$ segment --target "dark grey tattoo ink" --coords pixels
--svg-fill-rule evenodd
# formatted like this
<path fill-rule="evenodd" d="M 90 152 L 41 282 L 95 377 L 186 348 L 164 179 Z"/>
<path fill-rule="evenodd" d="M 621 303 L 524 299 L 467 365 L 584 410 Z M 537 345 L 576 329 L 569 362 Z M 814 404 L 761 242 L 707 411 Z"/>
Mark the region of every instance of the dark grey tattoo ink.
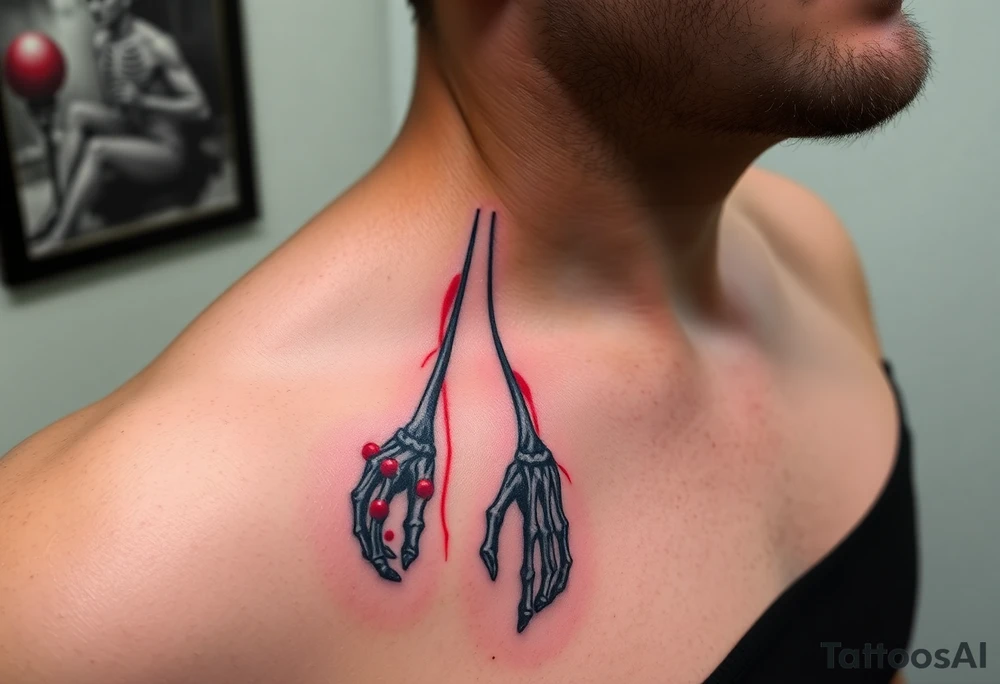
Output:
<path fill-rule="evenodd" d="M 499 532 L 508 508 L 516 502 L 523 518 L 523 549 L 521 572 L 521 596 L 518 605 L 517 631 L 522 633 L 534 615 L 549 605 L 566 588 L 572 563 L 569 545 L 569 523 L 563 510 L 559 468 L 552 454 L 538 435 L 522 391 L 504 350 L 497 326 L 494 301 L 494 252 L 497 217 L 494 212 L 491 219 L 488 274 L 488 310 L 494 344 L 513 402 L 518 434 L 517 448 L 511 463 L 507 468 L 497 496 L 486 512 L 486 532 L 480 555 L 492 580 L 496 580 L 498 569 L 497 549 Z M 541 575 L 536 588 L 535 555 L 536 544 L 540 548 Z"/>
<path fill-rule="evenodd" d="M 480 214 L 477 210 L 464 264 L 446 328 L 431 375 L 412 418 L 382 445 L 367 444 L 362 452 L 367 460 L 359 482 L 351 494 L 353 513 L 353 534 L 358 539 L 364 559 L 370 562 L 381 577 L 389 581 L 400 582 L 402 577 L 387 563 L 396 556 L 383 540 L 383 523 L 388 516 L 390 503 L 396 495 L 406 492 L 408 508 L 404 525 L 404 538 L 401 550 L 401 566 L 406 571 L 419 555 L 419 542 L 424 526 L 424 510 L 434 491 L 435 450 L 434 437 L 434 420 L 456 335 L 458 322 L 477 236 Z"/>

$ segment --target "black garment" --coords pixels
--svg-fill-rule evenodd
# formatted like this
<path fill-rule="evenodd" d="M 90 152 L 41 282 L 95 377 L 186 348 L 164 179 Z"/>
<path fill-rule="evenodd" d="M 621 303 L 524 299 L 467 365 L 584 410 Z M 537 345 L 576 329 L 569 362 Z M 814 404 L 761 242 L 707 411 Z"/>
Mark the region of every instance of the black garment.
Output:
<path fill-rule="evenodd" d="M 895 395 L 900 421 L 896 462 L 886 485 L 868 513 L 846 538 L 775 600 L 704 684 L 887 684 L 895 674 L 887 654 L 894 649 L 906 649 L 911 638 L 917 589 L 917 558 L 916 519 L 911 470 L 911 436 L 900 391 L 887 361 L 884 366 Z M 857 650 L 857 655 L 842 652 L 842 648 Z M 878 645 L 884 649 L 879 668 Z M 870 645 L 867 664 L 865 654 L 866 644 Z M 841 667 L 840 658 L 852 669 Z"/>

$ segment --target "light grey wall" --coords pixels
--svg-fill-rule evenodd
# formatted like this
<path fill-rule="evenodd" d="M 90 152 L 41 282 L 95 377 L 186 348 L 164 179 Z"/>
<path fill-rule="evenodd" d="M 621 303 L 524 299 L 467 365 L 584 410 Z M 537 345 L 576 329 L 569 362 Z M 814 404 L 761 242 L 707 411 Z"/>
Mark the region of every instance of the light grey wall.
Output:
<path fill-rule="evenodd" d="M 994 73 L 1000 62 L 1000 43 L 994 35 L 1000 22 L 1000 5 L 993 0 L 914 0 L 909 7 L 930 33 L 936 52 L 936 72 L 922 102 L 873 138 L 850 145 L 790 144 L 767 153 L 761 165 L 794 177 L 824 195 L 850 227 L 865 262 L 886 350 L 901 380 L 915 433 L 917 489 L 922 543 L 921 592 L 913 648 L 956 649 L 961 641 L 986 642 L 992 650 L 986 670 L 907 670 L 913 684 L 1000 683 L 1000 552 L 998 548 L 1000 457 L 1000 293 L 996 262 L 1000 255 L 1000 91 Z M 399 121 L 409 98 L 413 33 L 406 31 L 402 2 L 393 2 L 389 10 L 394 39 L 393 77 L 395 121 Z"/>
<path fill-rule="evenodd" d="M 793 176 L 818 191 L 834 206 L 851 229 L 866 265 L 886 351 L 899 373 L 915 434 L 915 463 L 922 546 L 922 588 L 913 648 L 957 648 L 960 641 L 987 642 L 994 650 L 985 670 L 907 670 L 914 684 L 1000 683 L 1000 552 L 998 548 L 1000 461 L 1000 362 L 997 353 L 1000 336 L 1000 296 L 996 265 L 1000 250 L 1000 130 L 1000 94 L 995 75 L 1000 53 L 994 30 L 1000 22 L 1000 6 L 992 0 L 914 0 L 911 9 L 930 34 L 936 53 L 936 72 L 923 100 L 888 128 L 870 140 L 848 146 L 790 145 L 771 151 L 762 164 Z"/>
<path fill-rule="evenodd" d="M 108 393 L 148 363 L 214 298 L 364 172 L 380 155 L 389 141 L 392 123 L 389 100 L 385 2 L 366 0 L 299 0 L 283 4 L 272 0 L 243 0 L 262 216 L 251 228 L 204 237 L 90 269 L 24 289 L 0 291 L 0 454 L 52 421 Z"/>
<path fill-rule="evenodd" d="M 408 109 L 413 88 L 416 53 L 416 32 L 413 27 L 412 14 L 408 8 L 405 0 L 385 0 L 387 4 L 389 55 L 390 111 L 392 130 L 397 131 L 404 119 Z"/>

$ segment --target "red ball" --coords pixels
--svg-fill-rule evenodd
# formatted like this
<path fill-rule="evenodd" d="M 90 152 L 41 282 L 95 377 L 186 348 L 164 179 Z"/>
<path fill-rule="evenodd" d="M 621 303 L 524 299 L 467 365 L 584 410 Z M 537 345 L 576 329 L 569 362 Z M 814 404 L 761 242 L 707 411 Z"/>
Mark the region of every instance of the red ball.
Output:
<path fill-rule="evenodd" d="M 380 471 L 383 476 L 387 478 L 393 477 L 397 474 L 399 466 L 398 461 L 389 457 L 380 463 Z"/>
<path fill-rule="evenodd" d="M 4 58 L 4 76 L 7 83 L 14 92 L 29 101 L 46 100 L 52 98 L 65 82 L 66 66 L 63 54 L 58 45 L 44 33 L 36 32 L 26 32 L 18 35 L 9 45 Z"/>
<path fill-rule="evenodd" d="M 362 447 L 361 453 L 364 459 L 368 460 L 374 456 L 379 453 L 380 449 L 379 445 L 369 442 Z"/>
<path fill-rule="evenodd" d="M 386 530 L 384 533 L 384 537 L 385 541 L 390 542 L 394 540 L 394 531 L 392 530 Z"/>
<path fill-rule="evenodd" d="M 387 501 L 379 499 L 371 502 L 369 509 L 369 513 L 372 518 L 379 521 L 383 521 L 388 517 L 389 511 L 389 506 Z"/>
<path fill-rule="evenodd" d="M 427 479 L 420 479 L 415 486 L 415 492 L 417 496 L 428 501 L 431 498 L 434 492 L 434 485 L 432 481 Z"/>

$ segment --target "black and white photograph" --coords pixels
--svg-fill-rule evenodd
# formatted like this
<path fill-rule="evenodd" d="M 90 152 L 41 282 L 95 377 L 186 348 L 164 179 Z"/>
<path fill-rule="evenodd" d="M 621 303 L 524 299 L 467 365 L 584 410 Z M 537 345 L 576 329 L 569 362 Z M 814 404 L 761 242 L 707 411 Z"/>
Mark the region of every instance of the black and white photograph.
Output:
<path fill-rule="evenodd" d="M 0 45 L 3 62 L 2 118 L 0 194 L 4 200 L 0 226 L 5 280 L 13 284 L 184 235 L 243 222 L 257 214 L 237 0 L 0 0 Z"/>

